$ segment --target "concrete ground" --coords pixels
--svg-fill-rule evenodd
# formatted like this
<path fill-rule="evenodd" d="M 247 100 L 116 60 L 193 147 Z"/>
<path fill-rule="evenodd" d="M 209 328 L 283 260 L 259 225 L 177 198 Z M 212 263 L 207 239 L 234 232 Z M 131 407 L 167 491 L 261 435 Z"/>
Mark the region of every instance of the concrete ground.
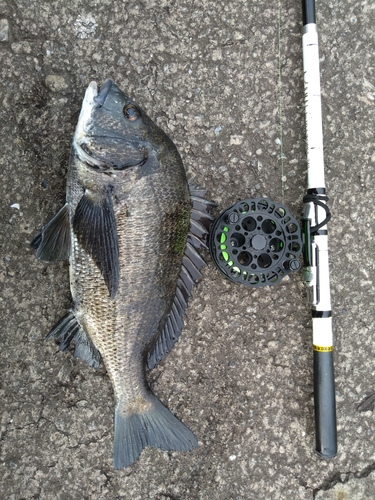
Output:
<path fill-rule="evenodd" d="M 334 321 L 339 453 L 332 461 L 321 460 L 314 454 L 311 329 L 310 316 L 299 272 L 274 287 L 252 290 L 229 283 L 216 271 L 208 254 L 208 265 L 190 303 L 181 340 L 166 359 L 149 377 L 156 395 L 197 435 L 200 447 L 185 455 L 147 448 L 132 467 L 118 472 L 112 468 L 113 392 L 104 367 L 96 372 L 67 353 L 58 353 L 54 341 L 44 342 L 45 334 L 70 305 L 67 263 L 47 264 L 38 261 L 28 244 L 40 226 L 63 205 L 69 147 L 86 85 L 94 79 L 101 83 L 110 76 L 168 133 L 178 147 L 190 178 L 208 189 L 208 197 L 218 202 L 217 213 L 241 198 L 264 196 L 282 202 L 280 142 L 283 138 L 285 204 L 299 218 L 306 181 L 300 2 L 281 1 L 279 29 L 277 0 L 252 2 L 217 0 L 185 1 L 35 0 L 0 0 L 1 178 L 1 405 L 0 498 L 9 500 L 50 499 L 146 500 L 370 499 L 375 498 L 375 424 L 372 410 L 358 412 L 358 405 L 375 391 L 374 254 L 374 197 L 375 9 L 372 0 L 318 2 L 327 188 L 333 217 L 329 227 L 332 295 Z M 280 97 L 282 106 L 282 139 L 280 132 Z"/>

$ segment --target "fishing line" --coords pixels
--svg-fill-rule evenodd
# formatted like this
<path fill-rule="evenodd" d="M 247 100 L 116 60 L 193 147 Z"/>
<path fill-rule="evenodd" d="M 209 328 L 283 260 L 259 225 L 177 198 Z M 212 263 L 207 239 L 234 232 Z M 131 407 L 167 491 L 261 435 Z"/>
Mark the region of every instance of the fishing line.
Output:
<path fill-rule="evenodd" d="M 281 196 L 282 204 L 266 198 L 255 198 L 241 200 L 222 212 L 214 222 L 211 228 L 209 242 L 209 247 L 212 259 L 222 274 L 232 281 L 252 288 L 273 285 L 278 283 L 291 272 L 299 270 L 301 266 L 299 260 L 303 247 L 302 236 L 300 226 L 284 204 L 285 187 L 283 141 L 283 94 L 281 56 L 281 0 L 278 1 L 278 98 L 280 146 L 279 157 L 281 164 Z"/>
<path fill-rule="evenodd" d="M 283 115 L 282 82 L 281 54 L 281 2 L 282 1 L 278 0 L 278 82 L 279 104 L 279 116 L 280 124 L 279 122 L 280 145 L 279 158 L 281 162 L 281 193 L 282 203 L 284 204 L 285 181 L 284 172 L 284 159 L 285 157 L 283 151 Z"/>

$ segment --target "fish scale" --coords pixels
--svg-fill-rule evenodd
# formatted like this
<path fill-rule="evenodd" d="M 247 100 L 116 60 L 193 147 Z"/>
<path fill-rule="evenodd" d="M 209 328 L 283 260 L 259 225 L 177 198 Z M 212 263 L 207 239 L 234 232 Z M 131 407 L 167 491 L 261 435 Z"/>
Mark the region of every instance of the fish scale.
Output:
<path fill-rule="evenodd" d="M 131 465 L 147 445 L 166 450 L 188 451 L 198 445 L 194 434 L 166 408 L 151 391 L 146 380 L 146 364 L 152 369 L 164 358 L 178 339 L 183 327 L 183 317 L 194 281 L 202 276 L 199 270 L 205 263 L 195 249 L 204 247 L 212 217 L 209 213 L 214 204 L 203 199 L 205 191 L 188 184 L 180 156 L 172 141 L 155 125 L 141 108 L 118 89 L 112 81 L 107 80 L 99 93 L 95 81 L 87 88 L 73 141 L 68 173 L 66 204 L 44 227 L 32 243 L 38 258 L 45 260 L 69 259 L 72 308 L 52 329 L 48 336 L 60 340 L 60 349 L 65 350 L 74 345 L 74 355 L 81 358 L 94 368 L 103 360 L 114 388 L 115 406 L 114 465 L 117 469 Z"/>

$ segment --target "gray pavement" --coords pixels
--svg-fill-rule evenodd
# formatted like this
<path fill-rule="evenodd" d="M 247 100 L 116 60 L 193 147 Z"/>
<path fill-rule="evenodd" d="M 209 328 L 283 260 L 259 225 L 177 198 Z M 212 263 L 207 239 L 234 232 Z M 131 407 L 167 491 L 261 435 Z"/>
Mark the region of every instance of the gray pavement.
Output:
<path fill-rule="evenodd" d="M 95 371 L 67 353 L 58 353 L 53 341 L 44 342 L 45 333 L 70 305 L 67 263 L 47 264 L 37 261 L 28 244 L 38 227 L 64 203 L 65 181 L 70 142 L 86 85 L 94 79 L 101 83 L 110 76 L 169 134 L 179 148 L 189 177 L 208 189 L 208 196 L 219 204 L 218 212 L 241 198 L 262 196 L 281 201 L 280 118 L 277 2 L 131 0 L 126 2 L 77 0 L 56 1 L 0 0 L 1 142 L 1 343 L 1 383 L 0 498 L 9 500 L 144 499 L 256 500 L 263 499 L 375 499 L 375 427 L 373 411 L 358 412 L 357 406 L 375 390 L 374 297 L 374 197 L 375 9 L 372 0 L 318 2 L 327 186 L 333 217 L 330 227 L 330 252 L 334 322 L 339 454 L 331 461 L 320 460 L 314 453 L 311 332 L 310 318 L 300 274 L 294 274 L 276 287 L 252 290 L 230 284 L 215 270 L 207 253 L 208 265 L 189 305 L 182 338 L 164 362 L 148 376 L 156 394 L 197 435 L 200 447 L 188 454 L 169 453 L 148 448 L 131 468 L 119 472 L 112 469 L 113 392 L 104 368 Z M 300 2 L 281 1 L 280 40 L 285 203 L 297 218 L 301 214 L 306 175 L 300 23 Z"/>

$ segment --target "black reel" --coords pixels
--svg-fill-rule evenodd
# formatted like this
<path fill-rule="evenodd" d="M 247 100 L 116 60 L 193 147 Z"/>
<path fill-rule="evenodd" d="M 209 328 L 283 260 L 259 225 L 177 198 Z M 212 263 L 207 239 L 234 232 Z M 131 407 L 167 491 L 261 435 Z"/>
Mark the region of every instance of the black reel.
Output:
<path fill-rule="evenodd" d="M 220 214 L 211 227 L 209 239 L 209 248 L 213 261 L 221 272 L 232 281 L 244 284 L 250 287 L 258 287 L 277 284 L 283 277 L 300 268 L 300 263 L 298 259 L 303 249 L 302 237 L 299 224 L 292 216 L 286 207 L 267 198 L 255 198 L 240 201 Z"/>

